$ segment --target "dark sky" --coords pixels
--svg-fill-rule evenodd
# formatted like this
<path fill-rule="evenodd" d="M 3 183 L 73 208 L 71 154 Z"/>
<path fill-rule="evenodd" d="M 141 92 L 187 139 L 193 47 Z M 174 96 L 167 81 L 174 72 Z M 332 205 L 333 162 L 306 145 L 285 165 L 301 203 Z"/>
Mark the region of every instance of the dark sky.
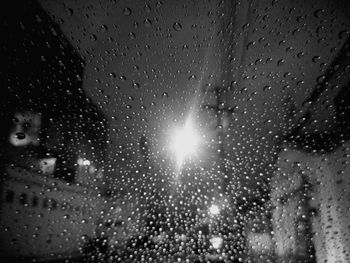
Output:
<path fill-rule="evenodd" d="M 96 102 L 100 104 L 110 120 L 110 138 L 112 142 L 109 160 L 112 167 L 119 171 L 127 167 L 136 169 L 134 164 L 121 162 L 120 158 L 133 156 L 130 162 L 140 161 L 137 144 L 141 134 L 146 134 L 149 139 L 154 160 L 160 166 L 168 167 L 170 157 L 166 148 L 173 127 L 182 123 L 192 114 L 207 144 L 215 138 L 215 116 L 198 111 L 200 104 L 213 102 L 213 97 L 202 95 L 202 87 L 220 82 L 224 75 L 228 84 L 233 81 L 231 90 L 226 96 L 227 105 L 236 109 L 228 128 L 225 142 L 228 160 L 235 169 L 231 172 L 250 185 L 255 185 L 269 173 L 267 168 L 275 162 L 274 135 L 284 133 L 294 120 L 286 120 L 286 111 L 292 103 L 296 108 L 295 120 L 303 113 L 302 102 L 316 84 L 318 79 L 326 70 L 349 34 L 349 6 L 340 1 L 240 1 L 235 7 L 230 46 L 223 42 L 219 32 L 223 28 L 229 28 L 227 17 L 221 15 L 224 1 L 107 1 L 41 0 L 42 5 L 61 27 L 63 31 L 86 60 L 84 88 Z M 214 153 L 206 147 L 202 156 L 203 162 L 216 158 Z M 231 65 L 223 75 L 220 66 L 223 61 Z M 118 156 L 121 145 L 126 147 L 122 154 Z M 322 115 L 330 117 L 332 111 Z"/>

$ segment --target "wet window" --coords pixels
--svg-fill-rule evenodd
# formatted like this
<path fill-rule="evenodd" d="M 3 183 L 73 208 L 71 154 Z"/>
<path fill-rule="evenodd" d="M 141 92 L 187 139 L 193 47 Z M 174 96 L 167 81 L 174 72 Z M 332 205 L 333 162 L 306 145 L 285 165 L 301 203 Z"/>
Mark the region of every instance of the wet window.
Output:
<path fill-rule="evenodd" d="M 57 209 L 57 201 L 54 199 L 50 199 L 50 205 L 52 209 Z"/>
<path fill-rule="evenodd" d="M 13 191 L 9 190 L 6 191 L 5 201 L 9 203 L 12 203 L 14 199 L 15 193 Z"/>
<path fill-rule="evenodd" d="M 49 207 L 49 201 L 46 197 L 43 201 L 43 208 L 46 209 Z"/>
<path fill-rule="evenodd" d="M 32 199 L 32 206 L 34 207 L 38 206 L 39 202 L 39 198 L 37 196 L 33 196 Z"/>
<path fill-rule="evenodd" d="M 0 256 L 7 262 L 239 262 L 350 262 L 350 37 L 350 4 L 344 0 L 284 0 L 134 0 L 73 1 L 67 0 L 11 0 L 1 8 L 0 71 L 0 179 Z"/>
<path fill-rule="evenodd" d="M 19 195 L 19 203 L 22 205 L 26 205 L 27 203 L 27 194 L 23 193 Z"/>

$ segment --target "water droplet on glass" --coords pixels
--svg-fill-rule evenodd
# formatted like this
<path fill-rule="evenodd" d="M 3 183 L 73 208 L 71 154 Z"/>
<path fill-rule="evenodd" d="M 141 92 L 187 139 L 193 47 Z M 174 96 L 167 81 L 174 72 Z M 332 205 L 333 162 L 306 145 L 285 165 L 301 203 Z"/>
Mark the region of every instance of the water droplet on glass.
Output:
<path fill-rule="evenodd" d="M 304 57 L 304 52 L 299 52 L 297 55 L 298 58 L 300 58 Z"/>
<path fill-rule="evenodd" d="M 325 75 L 320 75 L 322 76 L 317 77 L 317 83 L 319 83 L 319 84 L 323 82 L 325 79 Z"/>
<path fill-rule="evenodd" d="M 267 58 L 266 61 L 267 64 L 272 62 L 272 58 Z"/>
<path fill-rule="evenodd" d="M 133 88 L 139 89 L 140 88 L 140 84 L 136 82 L 135 82 L 132 84 Z"/>
<path fill-rule="evenodd" d="M 110 72 L 108 75 L 110 79 L 112 79 L 116 78 L 116 74 L 114 72 Z"/>
<path fill-rule="evenodd" d="M 285 60 L 284 59 L 280 59 L 279 61 L 278 59 L 277 66 L 282 66 L 285 62 Z"/>
<path fill-rule="evenodd" d="M 265 85 L 267 86 L 264 86 L 263 91 L 268 91 L 272 89 L 273 88 L 269 85 Z"/>
<path fill-rule="evenodd" d="M 106 31 L 108 30 L 108 26 L 106 25 L 101 25 L 101 30 L 105 32 Z"/>
<path fill-rule="evenodd" d="M 316 18 L 320 18 L 322 14 L 324 14 L 325 11 L 322 9 L 318 9 L 316 10 L 315 10 L 313 14 Z"/>
<path fill-rule="evenodd" d="M 316 63 L 317 62 L 322 58 L 319 56 L 315 56 L 312 58 L 312 62 Z"/>
<path fill-rule="evenodd" d="M 126 16 L 130 16 L 132 12 L 132 10 L 130 8 L 126 7 L 123 9 L 123 14 Z"/>
<path fill-rule="evenodd" d="M 251 41 L 253 42 L 249 42 L 246 47 L 247 50 L 252 47 L 255 43 L 256 42 Z"/>
<path fill-rule="evenodd" d="M 145 4 L 144 8 L 145 12 L 150 13 L 151 12 L 151 8 L 150 5 L 146 4 Z"/>
<path fill-rule="evenodd" d="M 129 36 L 130 39 L 135 39 L 136 37 L 136 35 L 132 32 L 130 32 L 128 36 Z"/>
<path fill-rule="evenodd" d="M 72 16 L 74 12 L 73 9 L 69 8 L 66 9 L 66 10 L 69 16 Z"/>
<path fill-rule="evenodd" d="M 92 35 L 91 33 L 90 38 L 92 41 L 96 41 L 97 40 L 97 36 L 93 34 Z"/>
<path fill-rule="evenodd" d="M 16 138 L 19 140 L 21 140 L 25 139 L 26 136 L 25 133 L 21 132 L 17 132 L 16 134 Z"/>
<path fill-rule="evenodd" d="M 338 38 L 340 39 L 344 39 L 349 37 L 350 35 L 350 31 L 348 30 L 343 30 L 338 33 Z"/>
<path fill-rule="evenodd" d="M 152 25 L 152 23 L 150 19 L 146 18 L 143 22 L 146 28 L 147 27 L 151 27 Z"/>
<path fill-rule="evenodd" d="M 182 25 L 178 22 L 175 22 L 173 25 L 174 30 L 176 31 L 180 31 L 182 29 Z"/>
<path fill-rule="evenodd" d="M 162 1 L 157 1 L 155 5 L 157 7 L 155 8 L 160 8 L 162 5 L 163 4 Z"/>
<path fill-rule="evenodd" d="M 196 75 L 193 74 L 189 76 L 188 80 L 196 80 L 197 79 Z"/>

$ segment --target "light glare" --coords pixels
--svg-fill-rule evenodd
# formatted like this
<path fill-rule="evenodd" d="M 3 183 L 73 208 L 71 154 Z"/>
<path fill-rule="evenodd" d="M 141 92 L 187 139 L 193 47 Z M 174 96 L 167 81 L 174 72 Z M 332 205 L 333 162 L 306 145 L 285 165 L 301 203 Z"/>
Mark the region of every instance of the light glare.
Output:
<path fill-rule="evenodd" d="M 182 130 L 178 129 L 173 138 L 173 142 L 171 147 L 175 154 L 177 159 L 177 164 L 181 164 L 184 159 L 190 155 L 194 154 L 196 151 L 198 147 L 199 141 L 199 135 L 198 135 L 190 124 L 187 124 Z"/>
<path fill-rule="evenodd" d="M 213 215 L 218 215 L 220 212 L 220 210 L 218 206 L 214 204 L 209 208 L 209 211 L 212 216 Z"/>
<path fill-rule="evenodd" d="M 210 241 L 214 249 L 220 249 L 222 247 L 223 243 L 223 239 L 220 237 L 215 236 L 211 238 Z"/>

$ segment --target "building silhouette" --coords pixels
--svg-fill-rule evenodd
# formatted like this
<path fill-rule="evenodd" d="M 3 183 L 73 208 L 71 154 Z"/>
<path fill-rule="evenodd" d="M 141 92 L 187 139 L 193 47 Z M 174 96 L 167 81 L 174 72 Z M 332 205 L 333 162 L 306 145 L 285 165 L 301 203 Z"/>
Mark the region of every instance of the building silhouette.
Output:
<path fill-rule="evenodd" d="M 64 36 L 59 27 L 46 13 L 37 1 L 12 1 L 1 7 L 1 33 L 0 48 L 1 52 L 0 89 L 0 138 L 2 146 L 0 150 L 1 194 L 0 209 L 0 253 L 10 260 L 24 260 L 34 258 L 45 259 L 72 256 L 78 253 L 88 238 L 94 235 L 95 223 L 105 201 L 101 194 L 101 189 L 106 152 L 108 123 L 104 115 L 86 94 L 82 88 L 84 68 L 84 61 Z"/>

